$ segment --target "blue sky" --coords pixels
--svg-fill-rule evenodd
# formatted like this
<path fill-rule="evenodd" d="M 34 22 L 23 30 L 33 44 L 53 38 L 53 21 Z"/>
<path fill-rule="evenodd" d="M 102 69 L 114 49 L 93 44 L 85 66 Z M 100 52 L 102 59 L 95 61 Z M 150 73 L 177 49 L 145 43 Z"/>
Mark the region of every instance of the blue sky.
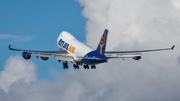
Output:
<path fill-rule="evenodd" d="M 10 0 L 0 0 L 0 44 L 1 50 L 0 55 L 1 53 L 0 60 L 0 70 L 3 70 L 4 65 L 6 60 L 12 55 L 14 56 L 16 55 L 20 55 L 23 53 L 21 52 L 16 52 L 8 50 L 8 45 L 11 44 L 13 48 L 27 49 L 31 50 L 35 50 L 54 51 L 59 50 L 56 44 L 56 40 L 59 34 L 63 31 L 67 31 L 73 34 L 79 40 L 84 42 L 85 40 L 85 24 L 86 20 L 82 15 L 81 13 L 83 8 L 81 7 L 79 3 L 74 0 L 52 0 L 54 1 L 46 0 Z M 44 61 L 40 59 L 36 59 L 36 58 L 33 54 L 31 60 L 36 63 L 38 67 L 37 73 L 39 79 L 44 79 L 55 80 L 56 76 L 52 74 L 52 70 L 58 71 L 62 73 L 67 71 L 62 69 L 62 64 L 60 63 L 59 65 L 58 61 L 53 58 L 53 55 L 48 61 Z"/>

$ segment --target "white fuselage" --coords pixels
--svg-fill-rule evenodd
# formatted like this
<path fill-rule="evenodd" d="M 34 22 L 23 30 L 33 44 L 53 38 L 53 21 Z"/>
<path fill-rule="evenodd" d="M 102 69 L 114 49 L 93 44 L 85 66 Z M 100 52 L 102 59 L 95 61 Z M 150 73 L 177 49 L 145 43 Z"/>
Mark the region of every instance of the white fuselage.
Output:
<path fill-rule="evenodd" d="M 58 36 L 57 41 L 57 45 L 60 50 L 65 50 L 69 53 L 68 55 L 73 57 L 74 61 L 76 61 L 80 62 L 81 60 L 82 59 L 78 57 L 83 57 L 88 53 L 94 50 L 94 49 L 77 40 L 73 35 L 65 31 L 64 31 Z"/>

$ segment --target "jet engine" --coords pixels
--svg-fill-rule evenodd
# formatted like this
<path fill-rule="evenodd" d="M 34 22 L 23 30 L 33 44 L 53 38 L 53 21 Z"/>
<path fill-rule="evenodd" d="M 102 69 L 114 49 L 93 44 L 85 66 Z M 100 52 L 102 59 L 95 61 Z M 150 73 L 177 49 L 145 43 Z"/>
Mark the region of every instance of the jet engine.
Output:
<path fill-rule="evenodd" d="M 31 58 L 31 54 L 27 52 L 23 52 L 22 55 L 23 58 L 27 60 Z"/>
<path fill-rule="evenodd" d="M 136 60 L 140 60 L 141 58 L 141 56 L 136 56 L 132 59 Z"/>
<path fill-rule="evenodd" d="M 45 61 L 49 59 L 49 57 L 41 57 L 41 59 Z"/>

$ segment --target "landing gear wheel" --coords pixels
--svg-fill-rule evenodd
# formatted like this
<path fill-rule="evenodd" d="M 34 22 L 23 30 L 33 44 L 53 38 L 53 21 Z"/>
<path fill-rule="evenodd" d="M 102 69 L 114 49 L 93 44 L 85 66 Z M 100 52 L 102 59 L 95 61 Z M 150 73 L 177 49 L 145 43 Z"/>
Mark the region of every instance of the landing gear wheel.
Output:
<path fill-rule="evenodd" d="M 84 69 L 86 69 L 86 65 L 83 65 Z"/>
<path fill-rule="evenodd" d="M 68 66 L 64 65 L 66 66 L 63 66 L 64 69 L 68 69 Z"/>
<path fill-rule="evenodd" d="M 79 68 L 78 64 L 76 68 L 79 69 Z"/>
<path fill-rule="evenodd" d="M 92 64 L 91 69 L 96 69 L 96 67 L 97 66 L 93 65 Z"/>
<path fill-rule="evenodd" d="M 89 66 L 87 64 L 87 69 L 89 69 Z"/>
<path fill-rule="evenodd" d="M 74 69 L 76 69 L 76 65 L 74 63 L 73 65 Z"/>
<path fill-rule="evenodd" d="M 64 69 L 68 69 L 68 64 L 66 60 L 64 63 L 63 61 L 63 67 Z"/>
<path fill-rule="evenodd" d="M 74 69 L 79 69 L 79 66 L 74 64 L 73 65 Z"/>
<path fill-rule="evenodd" d="M 89 69 L 89 66 L 88 65 L 84 65 L 84 69 Z"/>

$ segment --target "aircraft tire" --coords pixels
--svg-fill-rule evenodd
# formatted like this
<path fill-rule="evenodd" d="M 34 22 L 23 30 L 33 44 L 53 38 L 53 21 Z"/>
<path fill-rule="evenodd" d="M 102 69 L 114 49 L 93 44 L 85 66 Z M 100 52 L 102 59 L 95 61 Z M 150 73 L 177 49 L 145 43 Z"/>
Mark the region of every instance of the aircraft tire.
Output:
<path fill-rule="evenodd" d="M 94 69 L 94 66 L 92 64 L 91 69 Z"/>
<path fill-rule="evenodd" d="M 74 64 L 74 66 L 73 64 L 74 69 L 79 69 L 79 66 Z"/>
<path fill-rule="evenodd" d="M 97 66 L 93 65 L 92 64 L 91 69 L 96 69 L 96 67 Z"/>
<path fill-rule="evenodd" d="M 89 69 L 89 67 L 90 66 L 86 65 L 87 67 L 85 68 Z"/>
<path fill-rule="evenodd" d="M 73 65 L 74 69 L 76 69 L 76 65 L 74 63 Z"/>
<path fill-rule="evenodd" d="M 68 66 L 66 65 L 63 66 L 64 69 L 68 69 Z"/>
<path fill-rule="evenodd" d="M 86 69 L 86 65 L 83 65 L 84 69 Z"/>
<path fill-rule="evenodd" d="M 89 69 L 89 66 L 88 65 L 84 65 L 84 69 Z"/>
<path fill-rule="evenodd" d="M 79 69 L 79 68 L 78 64 L 76 68 Z"/>

